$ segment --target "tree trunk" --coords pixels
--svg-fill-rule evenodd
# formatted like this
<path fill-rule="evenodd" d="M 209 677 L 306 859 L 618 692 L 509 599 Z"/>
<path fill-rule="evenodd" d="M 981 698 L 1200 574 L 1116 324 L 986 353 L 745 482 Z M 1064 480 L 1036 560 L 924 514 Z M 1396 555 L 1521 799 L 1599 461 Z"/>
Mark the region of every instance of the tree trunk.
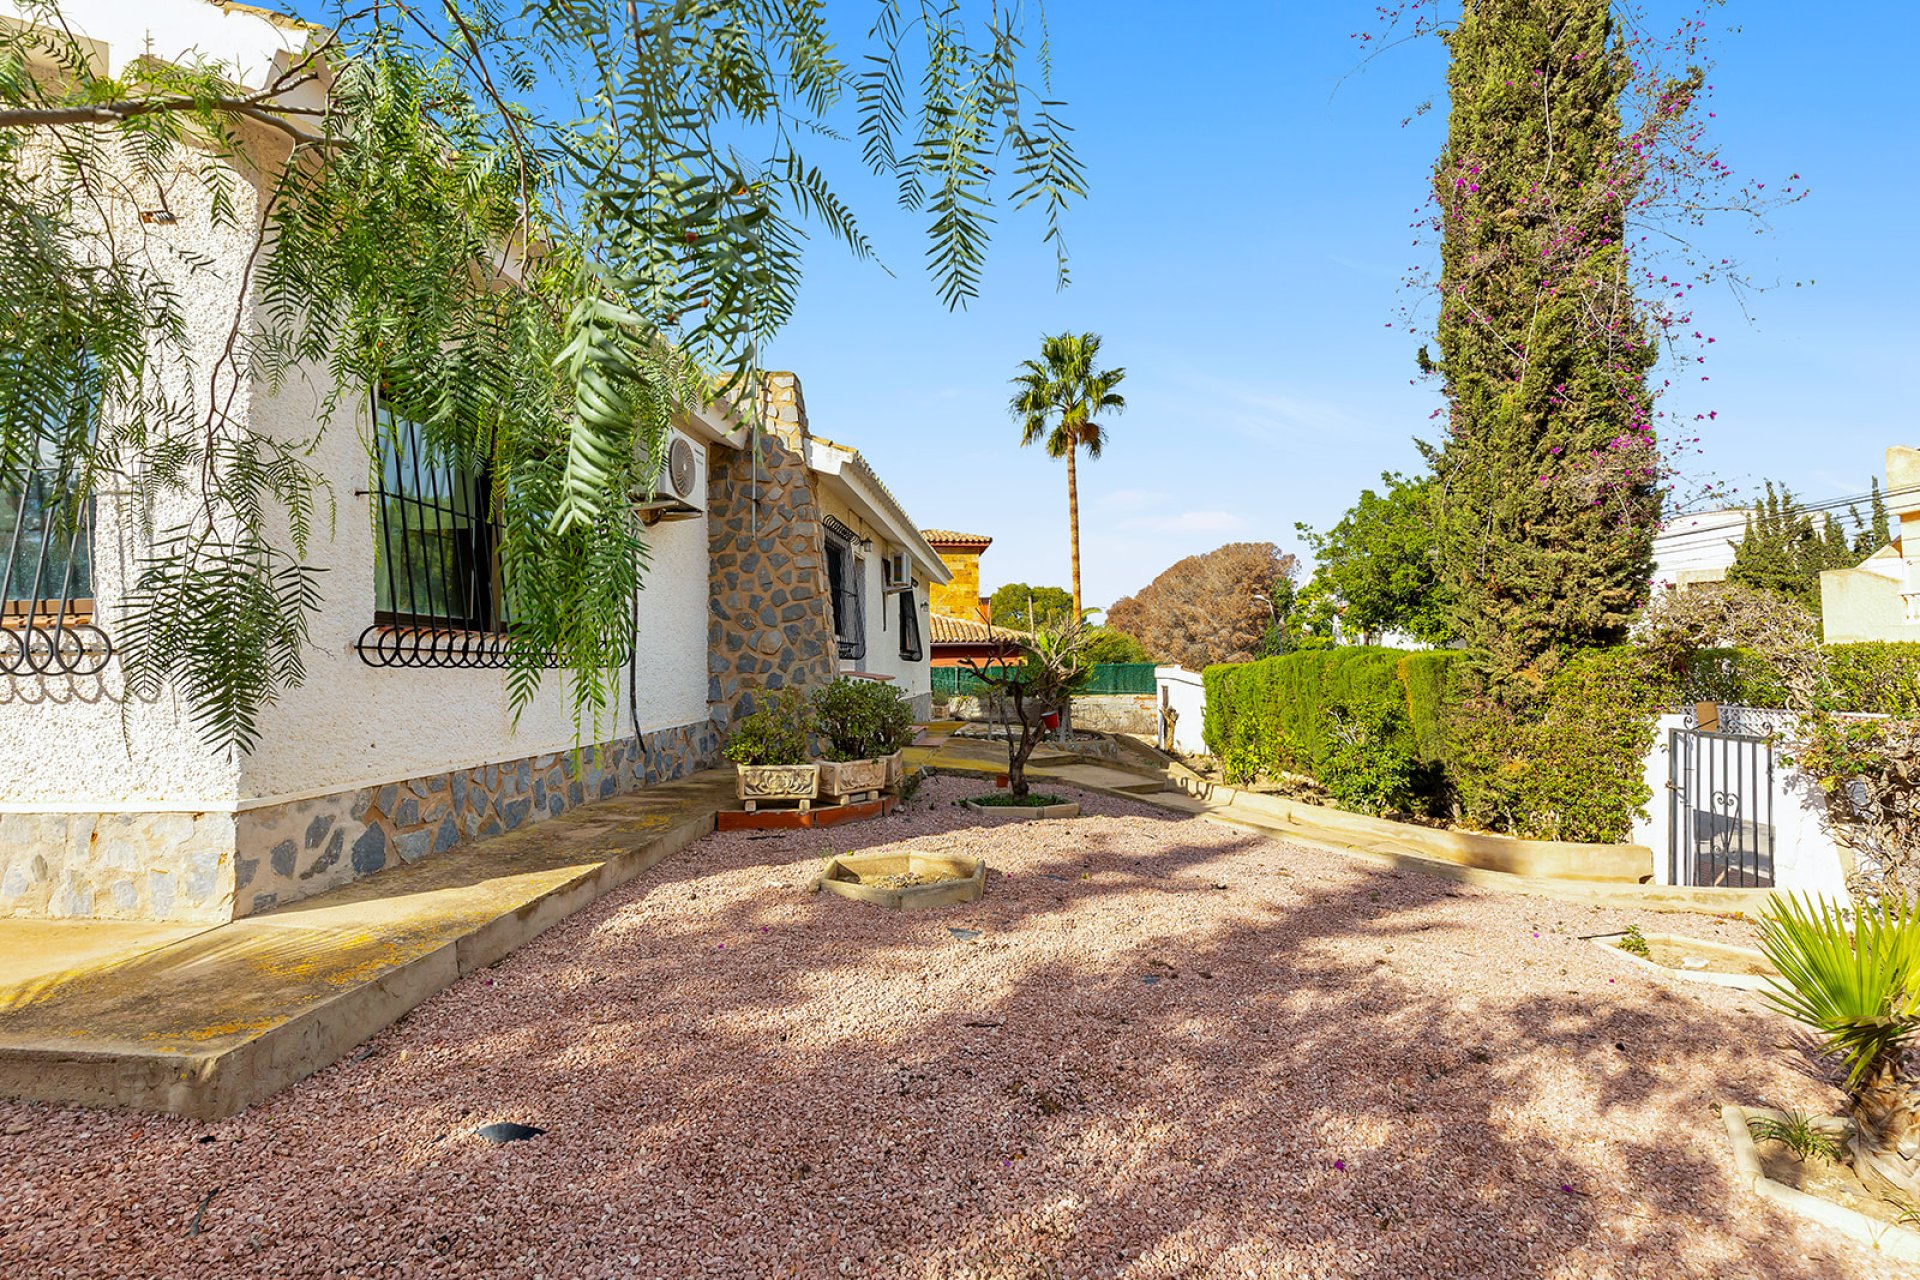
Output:
<path fill-rule="evenodd" d="M 1920 1088 L 1904 1071 L 1903 1055 L 1893 1055 L 1877 1066 L 1861 1085 L 1849 1108 L 1857 1131 L 1849 1145 L 1857 1173 L 1867 1182 L 1881 1180 L 1911 1200 L 1920 1201 Z"/>
<path fill-rule="evenodd" d="M 1025 710 L 1024 698 L 1016 691 L 1013 695 L 1015 707 L 1015 718 L 1019 730 L 1017 739 L 1009 733 L 1009 761 L 1008 774 L 1010 793 L 1015 800 L 1024 800 L 1030 792 L 1025 772 L 1026 764 L 1034 748 L 1033 732 Z"/>
<path fill-rule="evenodd" d="M 1069 498 L 1071 574 L 1071 584 L 1074 615 L 1076 620 L 1082 617 L 1082 602 L 1078 516 L 1076 462 L 1077 444 L 1071 444 L 1066 454 Z"/>

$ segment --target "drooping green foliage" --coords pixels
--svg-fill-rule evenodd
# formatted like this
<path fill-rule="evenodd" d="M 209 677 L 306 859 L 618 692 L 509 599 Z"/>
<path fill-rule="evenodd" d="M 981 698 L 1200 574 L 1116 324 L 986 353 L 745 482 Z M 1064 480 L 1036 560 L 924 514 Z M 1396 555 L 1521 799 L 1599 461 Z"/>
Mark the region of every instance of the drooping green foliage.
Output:
<path fill-rule="evenodd" d="M 1328 634 L 1336 617 L 1346 634 L 1366 642 L 1376 642 L 1384 631 L 1399 631 L 1424 644 L 1444 644 L 1452 639 L 1453 627 L 1447 588 L 1440 575 L 1435 528 L 1435 488 L 1431 476 L 1417 479 L 1383 472 L 1384 495 L 1367 488 L 1334 526 L 1322 535 L 1303 524 L 1295 526 L 1312 549 L 1317 569 L 1297 603 L 1306 630 Z"/>
<path fill-rule="evenodd" d="M 1445 440 L 1429 453 L 1438 479 L 1440 546 L 1456 631 L 1479 654 L 1491 686 L 1502 698 L 1514 694 L 1519 674 L 1582 646 L 1617 644 L 1646 595 L 1658 508 L 1654 430 L 1645 374 L 1656 356 L 1630 280 L 1624 226 L 1645 174 L 1636 148 L 1622 146 L 1621 94 L 1632 73 L 1612 31 L 1608 0 L 1573 0 L 1546 6 L 1527 0 L 1466 0 L 1458 24 L 1444 36 L 1450 52 L 1448 138 L 1433 175 L 1442 243 L 1437 371 L 1449 405 Z M 1673 84 L 1642 129 L 1656 129 L 1686 112 L 1695 83 Z"/>
<path fill-rule="evenodd" d="M 374 392 L 411 406 L 431 457 L 491 473 L 515 708 L 524 707 L 553 665 L 563 669 L 581 731 L 611 707 L 613 670 L 629 658 L 645 538 L 632 506 L 656 477 L 669 417 L 720 392 L 751 418 L 764 345 L 793 313 L 808 223 L 864 258 L 873 252 L 851 211 L 798 146 L 856 132 L 867 166 L 897 182 L 901 203 L 926 214 L 934 286 L 951 307 L 975 296 L 995 200 L 1039 211 L 1065 283 L 1060 216 L 1085 185 L 1050 88 L 1047 50 L 1029 51 L 1019 8 L 880 2 L 861 70 L 850 70 L 811 0 L 652 0 L 609 9 L 540 2 L 519 9 L 459 0 L 431 12 L 377 7 L 349 12 L 260 84 L 237 83 L 223 67 L 142 58 L 108 79 L 56 0 L 28 0 L 23 21 L 0 28 L 0 483 L 16 484 L 29 465 L 66 475 L 74 509 L 110 474 L 132 525 L 156 511 L 180 522 L 146 530 L 117 624 L 134 686 L 177 685 L 213 743 L 248 746 L 260 708 L 302 678 L 306 625 L 323 589 L 306 558 L 338 498 L 308 461 L 327 432 L 356 431 L 377 452 L 365 407 Z M 185 377 L 190 330 L 175 288 L 211 261 L 195 248 L 219 231 L 252 243 L 216 360 Z M 235 408 L 254 379 L 281 389 L 312 380 L 322 408 L 307 439 L 268 435 Z M 184 173 L 197 182 L 191 222 L 133 217 Z"/>
<path fill-rule="evenodd" d="M 1766 482 L 1764 496 L 1750 512 L 1726 579 L 1788 598 L 1817 613 L 1821 610 L 1821 571 L 1852 567 L 1884 543 L 1885 513 L 1876 478 L 1872 492 L 1877 511 L 1871 526 L 1854 510 L 1850 512 L 1854 531 L 1851 539 L 1838 518 L 1806 510 L 1783 484 L 1777 491 L 1772 482 Z"/>

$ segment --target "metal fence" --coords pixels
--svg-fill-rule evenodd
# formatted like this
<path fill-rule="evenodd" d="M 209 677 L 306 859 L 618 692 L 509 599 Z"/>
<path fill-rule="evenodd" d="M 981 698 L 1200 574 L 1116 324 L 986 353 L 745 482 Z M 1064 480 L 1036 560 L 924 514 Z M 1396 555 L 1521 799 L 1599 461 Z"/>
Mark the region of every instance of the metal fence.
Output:
<path fill-rule="evenodd" d="M 1774 751 L 1769 737 L 1675 728 L 1670 735 L 1670 773 L 1669 880 L 1678 885 L 1769 887 L 1774 883 L 1775 832 L 1773 807 Z"/>
<path fill-rule="evenodd" d="M 1081 692 L 1085 694 L 1151 694 L 1155 692 L 1154 663 L 1104 663 L 1093 666 L 1091 679 Z M 931 668 L 932 691 L 936 697 L 969 696 L 981 693 L 985 689 L 978 678 L 967 668 L 942 666 Z M 986 666 L 985 670 L 996 675 L 1006 669 L 1001 666 Z"/>

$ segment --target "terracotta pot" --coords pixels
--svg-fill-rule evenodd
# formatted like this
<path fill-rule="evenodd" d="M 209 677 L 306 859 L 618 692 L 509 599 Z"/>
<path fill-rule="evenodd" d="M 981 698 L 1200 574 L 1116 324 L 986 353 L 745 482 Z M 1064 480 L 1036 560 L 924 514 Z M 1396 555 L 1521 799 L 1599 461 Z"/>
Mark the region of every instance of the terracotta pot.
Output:
<path fill-rule="evenodd" d="M 998 788 L 1004 789 L 1010 787 L 1010 779 L 1009 775 L 1003 773 L 996 776 L 995 786 Z"/>

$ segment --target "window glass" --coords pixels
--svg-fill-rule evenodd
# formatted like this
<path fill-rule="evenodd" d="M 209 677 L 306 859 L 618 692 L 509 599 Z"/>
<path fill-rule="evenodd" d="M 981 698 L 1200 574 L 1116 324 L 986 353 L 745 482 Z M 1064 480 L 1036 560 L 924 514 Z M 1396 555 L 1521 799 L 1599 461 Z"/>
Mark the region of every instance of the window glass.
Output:
<path fill-rule="evenodd" d="M 377 414 L 379 478 L 377 505 L 375 605 L 377 620 L 492 630 L 499 622 L 495 605 L 496 541 L 490 519 L 490 484 L 486 473 L 434 455 L 420 426 L 381 403 Z"/>

